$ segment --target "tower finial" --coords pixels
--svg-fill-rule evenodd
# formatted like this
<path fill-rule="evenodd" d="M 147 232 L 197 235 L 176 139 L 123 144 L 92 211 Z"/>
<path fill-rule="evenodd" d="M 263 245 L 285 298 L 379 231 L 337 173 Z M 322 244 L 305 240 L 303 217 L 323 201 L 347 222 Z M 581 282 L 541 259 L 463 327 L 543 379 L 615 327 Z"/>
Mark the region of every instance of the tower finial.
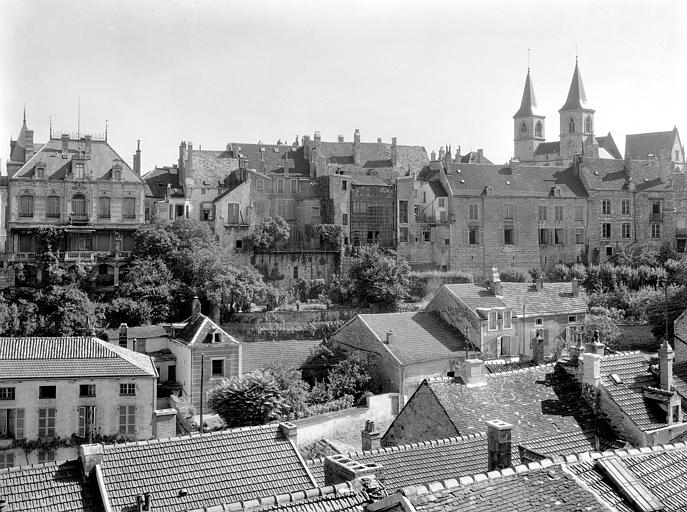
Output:
<path fill-rule="evenodd" d="M 528 70 L 528 74 L 530 70 L 530 60 L 531 48 L 528 48 L 527 50 L 527 54 Z"/>
<path fill-rule="evenodd" d="M 578 43 L 576 43 L 576 65 L 578 62 Z"/>
<path fill-rule="evenodd" d="M 108 132 L 108 121 L 106 118 L 105 123 L 105 142 L 107 142 Z"/>
<path fill-rule="evenodd" d="M 24 101 L 23 108 L 23 123 L 26 124 L 26 105 Z"/>
<path fill-rule="evenodd" d="M 49 138 L 52 138 L 52 131 L 53 133 L 52 124 L 52 115 L 50 115 L 49 118 Z"/>

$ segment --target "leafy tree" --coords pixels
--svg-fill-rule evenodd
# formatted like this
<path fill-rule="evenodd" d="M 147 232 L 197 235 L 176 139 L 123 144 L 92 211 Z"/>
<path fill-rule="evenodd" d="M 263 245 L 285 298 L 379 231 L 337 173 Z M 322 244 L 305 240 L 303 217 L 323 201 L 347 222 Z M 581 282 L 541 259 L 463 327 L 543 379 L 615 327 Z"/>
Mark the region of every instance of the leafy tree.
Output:
<path fill-rule="evenodd" d="M 151 324 L 152 315 L 152 307 L 145 299 L 139 302 L 130 298 L 120 297 L 116 297 L 110 302 L 104 305 L 106 323 L 114 327 L 126 322 L 129 327 Z"/>
<path fill-rule="evenodd" d="M 34 302 L 23 299 L 16 299 L 9 302 L 0 294 L 0 334 L 3 336 L 19 337 L 24 336 L 33 336 L 36 332 L 38 328 L 37 320 L 38 318 L 38 308 Z"/>
<path fill-rule="evenodd" d="M 288 416 L 294 419 L 307 415 L 310 387 L 308 383 L 303 380 L 300 370 L 282 365 L 275 365 L 266 369 L 265 372 L 271 375 L 276 381 L 283 393 L 288 409 Z"/>
<path fill-rule="evenodd" d="M 528 283 L 533 281 L 530 274 L 527 270 L 514 268 L 506 268 L 502 270 L 499 270 L 500 279 L 504 282 L 511 282 Z"/>
<path fill-rule="evenodd" d="M 309 384 L 314 387 L 320 382 L 324 382 L 332 368 L 341 361 L 346 358 L 346 353 L 339 347 L 325 339 L 321 344 L 311 349 L 309 357 L 303 365 L 302 370 L 303 379 Z"/>
<path fill-rule="evenodd" d="M 620 332 L 615 322 L 610 316 L 603 315 L 587 314 L 582 322 L 583 330 L 583 339 L 584 343 L 593 342 L 595 330 L 598 330 L 600 335 L 600 341 L 610 348 L 614 348 L 616 342 L 620 336 Z"/>
<path fill-rule="evenodd" d="M 261 223 L 257 225 L 248 238 L 249 245 L 256 250 L 269 250 L 277 248 L 284 244 L 289 239 L 290 233 L 290 228 L 284 219 L 279 216 L 264 218 Z"/>
<path fill-rule="evenodd" d="M 224 420 L 228 427 L 259 425 L 283 418 L 289 411 L 289 404 L 279 383 L 270 372 L 255 371 L 244 375 L 224 380 L 220 385 L 209 392 L 208 405 Z"/>
<path fill-rule="evenodd" d="M 349 395 L 357 399 L 369 390 L 372 383 L 371 372 L 371 365 L 369 360 L 356 351 L 348 354 L 346 358 L 338 362 L 329 372 L 327 379 L 329 399 L 337 399 Z"/>
<path fill-rule="evenodd" d="M 404 259 L 399 259 L 393 251 L 384 251 L 377 245 L 367 245 L 360 248 L 349 270 L 349 277 L 352 282 L 352 292 L 364 304 L 380 304 L 392 309 L 400 302 L 404 300 L 408 295 L 410 284 L 410 267 Z"/>
<path fill-rule="evenodd" d="M 129 300 L 142 305 L 141 307 L 149 312 L 150 316 L 146 322 L 157 323 L 168 319 L 176 283 L 163 259 L 148 257 L 134 260 L 131 264 L 128 272 L 120 283 L 117 292 L 118 297 L 124 300 Z"/>
<path fill-rule="evenodd" d="M 97 303 L 91 301 L 87 294 L 73 283 L 72 285 L 64 285 L 52 286 L 45 290 L 39 291 L 36 295 L 36 304 L 38 308 L 38 323 L 37 335 L 54 336 L 77 336 L 86 335 L 103 324 L 103 314 Z"/>
<path fill-rule="evenodd" d="M 669 286 L 667 291 L 668 299 L 666 304 L 665 296 L 665 292 L 654 297 L 647 307 L 648 313 L 648 321 L 652 332 L 657 339 L 662 339 L 667 336 L 671 340 L 674 335 L 674 321 L 687 307 L 687 290 L 685 287 Z M 666 313 L 668 322 L 668 331 L 666 334 Z"/>

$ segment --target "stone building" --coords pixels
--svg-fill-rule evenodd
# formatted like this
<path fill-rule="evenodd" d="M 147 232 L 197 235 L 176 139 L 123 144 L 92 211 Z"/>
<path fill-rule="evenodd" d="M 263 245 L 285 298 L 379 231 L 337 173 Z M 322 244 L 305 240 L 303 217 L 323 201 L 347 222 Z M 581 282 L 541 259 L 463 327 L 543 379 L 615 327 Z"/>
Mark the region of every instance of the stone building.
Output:
<path fill-rule="evenodd" d="M 41 280 L 41 269 L 37 262 L 36 252 L 40 243 L 35 236 L 38 227 L 51 226 L 59 229 L 62 235 L 58 247 L 58 256 L 67 267 L 78 261 L 94 262 L 96 255 L 106 254 L 106 259 L 96 267 L 96 284 L 104 287 L 116 285 L 134 243 L 133 233 L 144 221 L 145 186 L 140 177 L 140 149 L 135 153 L 133 170 L 104 139 L 87 135 L 53 134 L 46 144 L 34 145 L 32 130 L 28 130 L 24 120 L 18 141 L 11 141 L 12 156 L 7 165 L 8 174 L 6 259 L 10 262 L 20 262 L 24 264 L 25 281 L 15 284 L 30 286 Z"/>

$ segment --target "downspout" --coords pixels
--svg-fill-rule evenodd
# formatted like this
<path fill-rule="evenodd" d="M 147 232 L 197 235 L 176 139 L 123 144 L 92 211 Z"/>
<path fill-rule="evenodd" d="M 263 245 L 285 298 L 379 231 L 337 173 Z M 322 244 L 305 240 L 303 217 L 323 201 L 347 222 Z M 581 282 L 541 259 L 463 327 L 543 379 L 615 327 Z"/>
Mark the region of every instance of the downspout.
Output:
<path fill-rule="evenodd" d="M 402 408 L 405 404 L 404 403 L 404 369 L 405 369 L 404 365 L 400 365 L 400 374 L 399 395 L 399 413 Z"/>
<path fill-rule="evenodd" d="M 481 198 L 482 208 L 482 223 L 480 235 L 482 239 L 483 255 L 483 279 L 486 279 L 487 275 L 486 270 L 486 244 L 485 221 L 484 194 Z"/>
<path fill-rule="evenodd" d="M 523 304 L 522 321 L 521 325 L 522 329 L 522 350 L 521 354 L 525 356 L 526 350 L 526 333 L 525 335 L 526 327 L 526 322 L 525 318 L 526 310 L 526 305 L 525 303 Z"/>

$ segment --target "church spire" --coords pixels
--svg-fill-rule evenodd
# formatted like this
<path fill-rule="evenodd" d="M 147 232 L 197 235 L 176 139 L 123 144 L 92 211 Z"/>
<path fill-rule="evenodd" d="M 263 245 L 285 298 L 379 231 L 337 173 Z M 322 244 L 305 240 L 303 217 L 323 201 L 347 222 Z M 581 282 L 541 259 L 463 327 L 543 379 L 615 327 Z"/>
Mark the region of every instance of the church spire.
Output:
<path fill-rule="evenodd" d="M 529 67 L 528 69 L 522 98 L 520 108 L 513 117 L 514 119 L 518 118 L 542 115 L 538 111 L 537 101 L 535 95 Z"/>
<path fill-rule="evenodd" d="M 589 105 L 587 103 L 587 99 L 580 72 L 578 62 L 576 57 L 575 67 L 566 102 L 561 108 L 559 112 L 571 110 L 590 109 Z"/>

